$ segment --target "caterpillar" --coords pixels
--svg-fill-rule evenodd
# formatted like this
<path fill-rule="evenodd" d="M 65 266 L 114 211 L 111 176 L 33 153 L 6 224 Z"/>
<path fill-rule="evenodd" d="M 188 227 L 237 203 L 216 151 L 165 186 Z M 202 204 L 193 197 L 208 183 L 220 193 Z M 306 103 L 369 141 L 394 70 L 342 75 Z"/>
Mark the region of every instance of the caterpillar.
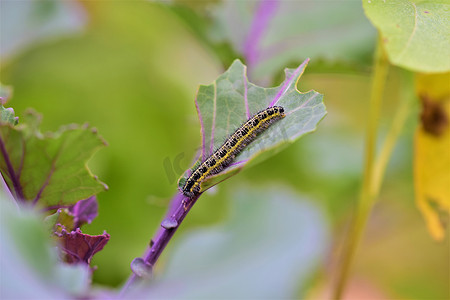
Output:
<path fill-rule="evenodd" d="M 185 196 L 191 198 L 200 193 L 200 184 L 208 177 L 212 175 L 217 174 L 227 167 L 233 162 L 234 158 L 262 132 L 275 122 L 285 117 L 284 108 L 280 106 L 273 106 L 259 112 L 243 124 L 210 156 L 194 170 L 183 186 L 182 191 Z"/>

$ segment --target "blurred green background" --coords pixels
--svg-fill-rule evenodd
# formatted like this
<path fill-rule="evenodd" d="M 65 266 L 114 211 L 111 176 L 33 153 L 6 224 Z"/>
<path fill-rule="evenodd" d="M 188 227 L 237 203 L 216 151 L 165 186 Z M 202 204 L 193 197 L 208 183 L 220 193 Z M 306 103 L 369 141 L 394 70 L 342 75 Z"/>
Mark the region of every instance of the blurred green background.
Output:
<path fill-rule="evenodd" d="M 235 2 L 188 2 L 162 3 L 138 1 L 94 1 L 80 2 L 32 1 L 1 1 L 1 82 L 14 88 L 12 100 L 8 103 L 20 118 L 26 108 L 31 107 L 44 115 L 42 130 L 55 130 L 63 124 L 90 122 L 110 145 L 96 154 L 89 163 L 92 172 L 109 185 L 109 191 L 99 194 L 99 217 L 82 230 L 88 234 L 100 234 L 105 230 L 112 236 L 109 244 L 94 257 L 93 264 L 99 266 L 94 275 L 94 283 L 118 287 L 130 274 L 129 264 L 133 258 L 141 255 L 158 227 L 171 197 L 175 192 L 177 178 L 191 163 L 200 144 L 200 128 L 194 104 L 197 85 L 211 83 L 236 58 L 245 59 L 241 41 L 233 22 L 249 27 L 252 8 Z M 272 57 L 265 56 L 263 61 L 249 69 L 250 80 L 270 86 L 281 83 L 284 67 L 295 67 L 309 55 L 311 61 L 298 85 L 299 91 L 316 90 L 324 95 L 329 115 L 319 124 L 317 132 L 304 137 L 274 157 L 233 177 L 204 195 L 191 212 L 163 255 L 157 270 L 162 273 L 182 237 L 197 229 L 222 223 L 239 207 L 231 204 L 238 187 L 277 188 L 307 196 L 307 202 L 323 214 L 327 220 L 321 222 L 328 231 L 328 241 L 320 245 L 327 251 L 309 276 L 307 296 L 318 297 L 328 290 L 336 255 L 352 214 L 361 179 L 365 122 L 367 118 L 370 67 L 376 32 L 365 18 L 359 1 L 345 1 L 348 14 L 343 22 L 327 1 L 298 1 L 298 14 L 313 15 L 300 23 L 291 15 L 279 19 L 290 20 L 291 24 L 271 24 L 283 28 L 301 28 L 290 32 L 289 38 L 305 39 L 308 43 L 290 44 L 288 50 Z M 357 257 L 347 297 L 442 299 L 449 297 L 449 241 L 439 244 L 432 241 L 414 204 L 412 176 L 412 136 L 418 113 L 418 107 L 411 115 L 390 163 L 379 201 L 376 206 Z M 399 98 L 403 94 L 404 71 L 392 67 L 385 92 L 381 136 L 390 123 Z M 360 29 L 339 39 L 336 35 L 356 26 Z M 287 14 L 296 7 L 284 7 L 278 12 Z M 264 46 L 280 42 L 273 37 Z"/>

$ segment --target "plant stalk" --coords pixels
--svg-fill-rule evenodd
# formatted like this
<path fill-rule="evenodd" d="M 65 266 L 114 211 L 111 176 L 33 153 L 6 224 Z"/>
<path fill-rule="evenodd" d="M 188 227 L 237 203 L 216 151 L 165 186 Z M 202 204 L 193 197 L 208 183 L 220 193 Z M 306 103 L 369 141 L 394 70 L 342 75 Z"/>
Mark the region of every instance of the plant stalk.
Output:
<path fill-rule="evenodd" d="M 161 226 L 156 234 L 154 239 L 151 240 L 150 246 L 142 257 L 143 261 L 152 269 L 163 251 L 179 227 L 186 216 L 201 194 L 191 198 L 184 196 L 180 191 L 172 200 L 168 211 L 164 219 L 161 224 Z M 122 297 L 136 284 L 143 279 L 134 273 L 132 273 L 120 292 L 120 296 Z"/>
<path fill-rule="evenodd" d="M 374 177 L 372 187 L 373 188 L 372 193 L 377 196 L 378 196 L 383 180 L 386 169 L 390 158 L 394 149 L 396 143 L 401 133 L 406 122 L 408 116 L 411 110 L 412 100 L 415 98 L 409 93 L 403 93 L 401 96 L 400 102 L 394 117 L 393 121 L 382 146 L 374 167 Z"/>
<path fill-rule="evenodd" d="M 378 39 L 377 47 L 375 52 L 374 61 L 374 71 L 373 71 L 370 97 L 368 126 L 366 130 L 365 157 L 363 181 L 355 217 L 351 226 L 348 238 L 344 245 L 341 261 L 338 270 L 337 281 L 333 293 L 333 299 L 341 299 L 348 280 L 350 270 L 358 245 L 359 244 L 369 216 L 378 193 L 374 188 L 377 180 L 375 174 L 379 167 L 375 167 L 376 141 L 382 103 L 382 97 L 386 82 L 389 65 L 387 58 L 382 47 L 380 39 Z"/>
<path fill-rule="evenodd" d="M 25 199 L 22 188 L 19 178 L 16 174 L 5 145 L 3 140 L 0 136 L 0 151 L 2 154 L 5 161 L 10 178 L 14 188 L 13 190 L 8 187 L 9 188 L 11 193 L 15 192 L 14 193 L 14 197 L 17 202 L 22 201 Z M 5 182 L 6 184 L 6 179 Z"/>

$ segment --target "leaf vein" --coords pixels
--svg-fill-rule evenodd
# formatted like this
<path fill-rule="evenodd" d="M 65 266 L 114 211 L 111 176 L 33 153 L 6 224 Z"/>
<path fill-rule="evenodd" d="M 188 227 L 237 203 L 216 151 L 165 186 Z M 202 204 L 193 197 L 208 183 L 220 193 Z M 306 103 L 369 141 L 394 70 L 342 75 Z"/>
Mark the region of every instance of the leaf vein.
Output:
<path fill-rule="evenodd" d="M 217 104 L 217 85 L 215 81 L 214 83 L 214 89 L 213 108 L 213 116 L 211 130 L 211 131 L 210 150 L 208 156 L 213 153 L 214 149 L 214 142 L 215 124 L 216 120 Z M 205 158 L 206 157 L 202 157 L 203 161 Z"/>
<path fill-rule="evenodd" d="M 45 181 L 39 190 L 34 200 L 33 201 L 33 205 L 35 205 L 39 200 L 40 199 L 43 192 L 48 185 L 50 181 L 50 179 L 53 175 L 55 171 L 56 163 L 57 159 L 58 160 L 62 150 L 63 149 L 65 145 L 65 141 L 64 141 L 59 148 L 58 151 L 54 157 L 53 157 L 50 170 L 47 176 Z"/>
<path fill-rule="evenodd" d="M 417 27 L 418 21 L 417 19 L 418 17 L 416 4 L 414 2 L 410 2 L 414 9 L 414 24 L 413 29 L 409 38 L 405 45 L 405 46 L 402 51 L 398 56 L 397 59 L 401 59 L 406 52 L 410 46 L 412 40 L 415 35 Z"/>

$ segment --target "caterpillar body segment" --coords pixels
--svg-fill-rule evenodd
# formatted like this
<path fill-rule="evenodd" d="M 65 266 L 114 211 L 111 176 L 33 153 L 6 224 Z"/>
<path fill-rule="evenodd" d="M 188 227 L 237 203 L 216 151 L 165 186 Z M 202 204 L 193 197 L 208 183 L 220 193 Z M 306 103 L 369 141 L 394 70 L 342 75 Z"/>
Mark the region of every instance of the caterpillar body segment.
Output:
<path fill-rule="evenodd" d="M 219 173 L 233 162 L 236 156 L 248 145 L 255 140 L 257 136 L 268 128 L 273 123 L 285 117 L 284 108 L 280 106 L 273 106 L 259 112 L 239 127 L 216 151 L 194 170 L 190 176 L 186 181 L 183 187 L 182 191 L 185 196 L 191 198 L 200 193 L 200 184 L 209 176 Z"/>

